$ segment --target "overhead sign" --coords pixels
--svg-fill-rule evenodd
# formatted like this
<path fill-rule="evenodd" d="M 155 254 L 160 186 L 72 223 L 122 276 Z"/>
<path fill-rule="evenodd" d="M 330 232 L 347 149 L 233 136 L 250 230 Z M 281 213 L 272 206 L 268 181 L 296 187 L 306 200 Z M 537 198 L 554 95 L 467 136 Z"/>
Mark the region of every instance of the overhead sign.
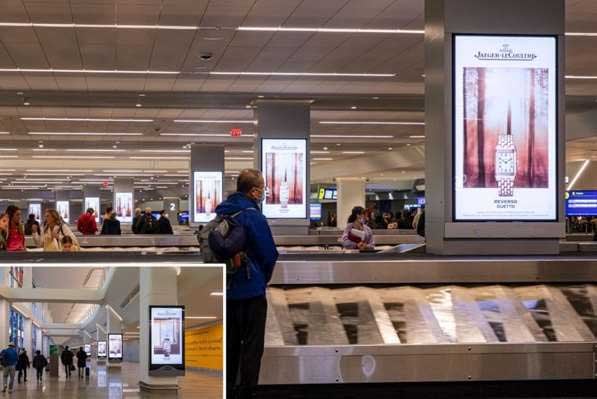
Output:
<path fill-rule="evenodd" d="M 150 361 L 149 370 L 152 375 L 183 375 L 185 370 L 184 341 L 184 306 L 161 306 L 149 306 L 150 334 Z"/>
<path fill-rule="evenodd" d="M 264 215 L 270 218 L 287 219 L 306 219 L 307 215 L 306 190 L 306 139 L 262 139 L 262 171 L 264 178 L 266 191 L 262 209 Z"/>
<path fill-rule="evenodd" d="M 230 131 L 230 136 L 233 137 L 240 137 L 242 134 L 242 129 L 240 128 L 231 128 Z"/>
<path fill-rule="evenodd" d="M 212 220 L 215 216 L 215 210 L 218 204 L 222 203 L 223 176 L 223 172 L 207 172 L 193 171 L 193 177 L 194 181 L 193 204 L 194 211 L 193 222 L 198 223 L 206 223 Z"/>
<path fill-rule="evenodd" d="M 108 334 L 108 360 L 121 360 L 123 357 L 123 339 L 122 334 Z"/>
<path fill-rule="evenodd" d="M 552 36 L 455 35 L 453 48 L 454 70 L 453 92 L 454 110 L 454 221 L 557 221 L 557 55 L 556 38 Z"/>

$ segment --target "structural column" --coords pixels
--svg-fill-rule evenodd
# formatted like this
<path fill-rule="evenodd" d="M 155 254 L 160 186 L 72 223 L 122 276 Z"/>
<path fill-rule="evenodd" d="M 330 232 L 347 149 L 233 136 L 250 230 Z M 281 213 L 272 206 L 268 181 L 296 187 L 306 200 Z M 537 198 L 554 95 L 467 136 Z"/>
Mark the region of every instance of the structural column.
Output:
<path fill-rule="evenodd" d="M 428 253 L 448 255 L 473 255 L 554 254 L 559 252 L 559 241 L 565 230 L 563 213 L 565 128 L 564 56 L 565 0 L 425 0 L 425 123 L 426 145 L 426 249 Z"/>
<path fill-rule="evenodd" d="M 140 369 L 141 373 L 140 378 L 140 387 L 145 390 L 178 390 L 178 377 L 158 377 L 149 375 L 150 353 L 149 349 L 150 343 L 150 328 L 149 305 L 178 305 L 177 284 L 177 270 L 172 267 L 161 267 L 159 268 L 140 268 L 140 291 L 139 295 L 140 309 L 140 346 L 139 351 Z"/>
<path fill-rule="evenodd" d="M 351 178 L 336 178 L 337 190 L 337 224 L 338 228 L 343 228 L 347 222 L 348 218 L 350 215 L 353 207 L 358 206 L 365 207 L 366 189 L 366 182 L 364 178 L 355 177 Z"/>

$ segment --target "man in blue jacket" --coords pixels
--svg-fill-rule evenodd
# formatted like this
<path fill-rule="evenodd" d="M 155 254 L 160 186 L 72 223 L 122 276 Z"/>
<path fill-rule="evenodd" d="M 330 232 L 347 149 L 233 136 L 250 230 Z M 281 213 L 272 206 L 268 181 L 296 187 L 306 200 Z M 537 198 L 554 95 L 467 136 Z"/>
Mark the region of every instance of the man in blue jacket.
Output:
<path fill-rule="evenodd" d="M 267 308 L 266 287 L 271 278 L 278 255 L 270 228 L 265 217 L 261 212 L 258 205 L 263 199 L 265 191 L 263 176 L 259 170 L 248 169 L 241 171 L 237 181 L 237 192 L 231 195 L 215 209 L 218 215 L 232 215 L 238 213 L 234 218 L 244 229 L 246 238 L 246 262 L 238 271 L 229 277 L 227 284 L 227 390 L 229 398 L 238 399 L 251 398 L 258 382 L 261 360 L 263 353 Z"/>
<path fill-rule="evenodd" d="M 3 388 L 2 392 L 6 392 L 8 386 L 9 392 L 12 392 L 14 383 L 16 367 L 18 360 L 18 355 L 14 343 L 9 343 L 8 347 L 0 352 L 0 363 L 3 367 Z"/>

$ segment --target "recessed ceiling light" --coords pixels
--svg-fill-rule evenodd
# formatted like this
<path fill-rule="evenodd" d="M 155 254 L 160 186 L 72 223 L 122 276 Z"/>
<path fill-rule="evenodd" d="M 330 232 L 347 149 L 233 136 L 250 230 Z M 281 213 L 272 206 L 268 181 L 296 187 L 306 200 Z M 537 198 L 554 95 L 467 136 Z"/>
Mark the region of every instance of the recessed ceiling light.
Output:
<path fill-rule="evenodd" d="M 351 108 L 350 106 L 351 110 L 356 110 L 357 108 L 357 106 L 351 106 Z"/>
<path fill-rule="evenodd" d="M 325 145 L 323 148 L 324 151 L 327 151 L 328 149 L 327 145 L 326 147 Z"/>
<path fill-rule="evenodd" d="M 374 100 L 378 100 L 381 98 L 379 97 L 375 96 L 371 98 Z"/>
<path fill-rule="evenodd" d="M 28 101 L 26 101 L 22 104 L 25 106 L 29 106 L 32 104 Z"/>
<path fill-rule="evenodd" d="M 388 147 L 388 150 L 391 151 L 394 149 L 392 147 Z"/>
<path fill-rule="evenodd" d="M 135 106 L 139 108 L 140 107 L 142 107 L 142 104 L 138 103 L 135 105 Z"/>
<path fill-rule="evenodd" d="M 253 72 L 231 71 L 212 71 L 207 73 L 210 75 L 221 75 L 244 76 L 276 76 L 299 77 L 358 77 L 369 78 L 392 77 L 396 77 L 396 74 L 382 73 L 329 73 L 307 72 Z"/>

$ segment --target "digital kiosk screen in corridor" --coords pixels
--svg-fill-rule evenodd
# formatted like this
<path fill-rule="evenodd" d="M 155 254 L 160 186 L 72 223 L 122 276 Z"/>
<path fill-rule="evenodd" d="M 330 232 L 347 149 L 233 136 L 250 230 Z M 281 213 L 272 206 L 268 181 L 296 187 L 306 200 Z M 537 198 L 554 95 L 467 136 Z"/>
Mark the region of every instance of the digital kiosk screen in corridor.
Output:
<path fill-rule="evenodd" d="M 107 354 L 106 353 L 106 341 L 98 341 L 97 344 L 97 354 L 98 358 L 105 358 Z"/>
<path fill-rule="evenodd" d="M 123 343 L 122 334 L 108 334 L 108 359 L 118 360 L 123 358 L 123 349 L 122 347 Z"/>
<path fill-rule="evenodd" d="M 178 370 L 184 370 L 185 366 L 184 357 L 184 306 L 149 306 L 150 330 L 150 370 L 158 370 L 165 366 L 169 366 Z"/>
<path fill-rule="evenodd" d="M 306 139 L 262 139 L 262 172 L 264 176 L 266 192 L 263 204 L 263 213 L 267 218 L 290 219 L 303 219 L 307 217 L 306 188 Z"/>
<path fill-rule="evenodd" d="M 527 36 L 455 35 L 453 48 L 454 62 L 453 100 L 454 106 L 454 221 L 553 221 L 557 219 L 557 55 L 556 38 L 552 36 Z"/>

